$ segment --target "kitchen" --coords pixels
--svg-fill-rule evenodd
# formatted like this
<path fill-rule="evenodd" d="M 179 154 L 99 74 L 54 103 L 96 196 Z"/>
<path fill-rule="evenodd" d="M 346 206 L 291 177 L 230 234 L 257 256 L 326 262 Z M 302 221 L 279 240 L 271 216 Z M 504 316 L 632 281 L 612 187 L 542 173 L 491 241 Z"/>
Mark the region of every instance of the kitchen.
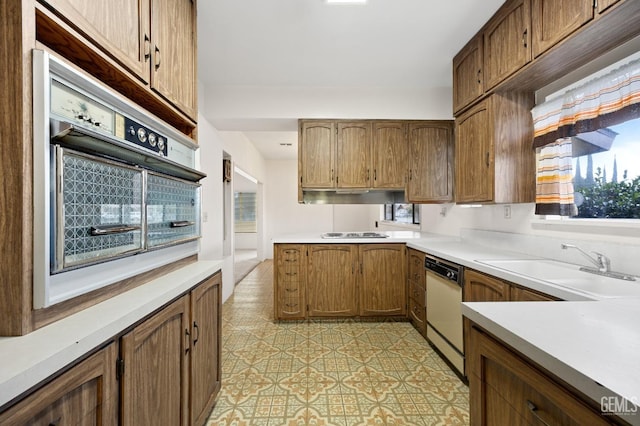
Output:
<path fill-rule="evenodd" d="M 301 89 L 263 88 L 252 94 L 240 77 L 227 87 L 220 87 L 210 97 L 201 86 L 198 132 L 202 170 L 209 176 L 222 176 L 223 156 L 229 155 L 236 165 L 259 180 L 264 201 L 258 251 L 261 258 L 271 258 L 272 239 L 288 234 L 339 231 L 365 231 L 374 229 L 376 221 L 381 221 L 380 208 L 366 205 L 320 205 L 298 204 L 298 165 L 295 159 L 266 159 L 251 143 L 252 131 L 275 131 L 282 125 L 294 134 L 292 144 L 296 145 L 296 118 L 326 117 L 388 119 L 452 119 L 451 89 L 446 87 L 416 90 L 379 88 L 357 96 L 363 90 L 325 89 Z M 486 241 L 503 249 L 540 255 L 542 249 L 547 257 L 579 264 L 584 260 L 579 255 L 561 251 L 559 242 L 578 242 L 584 249 L 601 251 L 612 258 L 614 268 L 637 275 L 633 248 L 637 247 L 637 230 L 632 226 L 620 229 L 599 225 L 572 225 L 541 220 L 534 215 L 534 205 L 530 203 L 520 204 L 488 205 L 478 208 L 467 208 L 451 203 L 421 206 L 420 231 Z M 217 185 L 208 185 L 208 178 L 202 186 L 202 210 L 208 219 L 202 223 L 202 237 L 199 259 L 222 259 L 223 282 L 221 299 L 226 300 L 233 291 L 232 278 L 229 273 L 233 260 L 220 237 L 223 233 L 223 189 Z M 448 24 L 450 32 L 461 32 L 445 63 L 450 66 L 451 55 L 458 51 L 489 18 L 502 2 L 496 2 L 490 11 L 484 3 L 464 11 L 478 20 L 475 27 L 462 23 Z M 301 107 L 293 112 L 299 101 L 294 98 L 297 90 L 320 107 L 315 111 Z M 286 101 L 280 112 L 265 98 L 269 92 L 274 92 Z M 345 12 L 333 10 L 330 15 L 362 13 L 360 9 L 348 5 Z M 206 41 L 216 36 L 199 35 L 200 52 L 208 48 Z M 28 277 L 9 270 L 6 276 L 29 281 Z M 282 14 L 253 5 L 264 16 Z M 199 18 L 203 17 L 208 6 L 199 4 Z M 263 17 L 247 22 L 247 26 L 258 26 Z M 395 229 L 393 224 L 381 223 L 379 229 Z M 207 87 L 207 76 L 200 72 L 201 85 Z M 323 69 L 327 75 L 326 86 L 331 86 L 330 70 Z M 264 122 L 260 125 L 248 122 L 252 117 Z M 271 105 L 270 111 L 258 110 L 264 104 Z M 21 257 L 13 253 L 7 258 L 19 261 Z M 335 28 L 349 23 L 337 19 Z M 235 47 L 236 52 L 245 52 L 246 46 Z M 200 31 L 207 27 L 207 23 L 200 23 Z M 498 235 L 483 231 L 500 231 Z M 215 61 L 215 55 L 205 60 Z M 434 100 L 426 105 L 424 99 Z"/>

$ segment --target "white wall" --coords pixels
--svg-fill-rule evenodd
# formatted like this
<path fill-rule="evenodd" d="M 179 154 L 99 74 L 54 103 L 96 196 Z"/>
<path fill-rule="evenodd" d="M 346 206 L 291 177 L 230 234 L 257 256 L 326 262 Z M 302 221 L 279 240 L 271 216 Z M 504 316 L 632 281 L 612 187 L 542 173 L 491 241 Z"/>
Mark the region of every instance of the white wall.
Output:
<path fill-rule="evenodd" d="M 257 233 L 234 233 L 234 243 L 235 249 L 250 249 L 254 250 L 257 249 L 258 245 L 257 237 Z"/>

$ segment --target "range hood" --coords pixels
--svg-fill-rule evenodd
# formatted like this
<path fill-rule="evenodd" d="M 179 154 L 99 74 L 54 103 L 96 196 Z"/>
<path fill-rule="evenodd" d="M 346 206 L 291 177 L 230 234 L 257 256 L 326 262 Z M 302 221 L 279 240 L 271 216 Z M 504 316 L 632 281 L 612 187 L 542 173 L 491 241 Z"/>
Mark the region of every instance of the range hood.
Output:
<path fill-rule="evenodd" d="M 402 190 L 368 190 L 348 189 L 346 190 L 305 190 L 302 194 L 302 203 L 307 204 L 384 204 L 405 203 L 405 192 Z"/>

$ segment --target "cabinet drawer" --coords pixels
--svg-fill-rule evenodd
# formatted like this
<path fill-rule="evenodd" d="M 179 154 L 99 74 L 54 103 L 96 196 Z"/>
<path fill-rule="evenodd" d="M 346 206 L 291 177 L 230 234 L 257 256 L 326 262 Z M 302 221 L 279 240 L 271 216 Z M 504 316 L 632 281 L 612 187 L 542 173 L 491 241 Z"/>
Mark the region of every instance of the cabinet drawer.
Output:
<path fill-rule="evenodd" d="M 425 306 L 425 288 L 421 285 L 410 280 L 409 283 L 409 298 L 413 300 L 416 304 L 424 308 Z"/>
<path fill-rule="evenodd" d="M 278 271 L 278 281 L 287 282 L 298 282 L 301 278 L 300 276 L 301 272 L 298 266 L 294 264 L 290 266 L 286 265 Z"/>
<path fill-rule="evenodd" d="M 424 287 L 425 276 L 425 272 L 424 261 L 425 257 L 424 253 L 412 250 L 409 250 L 409 273 L 408 278 L 418 284 Z"/>
<path fill-rule="evenodd" d="M 417 330 L 424 336 L 426 336 L 426 311 L 424 307 L 418 304 L 411 297 L 409 300 L 409 317 L 412 323 Z"/>

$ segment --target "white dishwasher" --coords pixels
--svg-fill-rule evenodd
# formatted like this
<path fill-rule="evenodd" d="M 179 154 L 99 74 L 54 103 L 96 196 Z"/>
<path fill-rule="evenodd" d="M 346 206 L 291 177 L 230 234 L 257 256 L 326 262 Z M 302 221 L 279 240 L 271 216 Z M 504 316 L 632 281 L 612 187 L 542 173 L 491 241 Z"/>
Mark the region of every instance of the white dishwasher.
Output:
<path fill-rule="evenodd" d="M 463 321 L 461 312 L 463 267 L 459 265 L 426 254 L 425 262 L 426 274 L 426 305 L 427 339 L 436 350 L 461 377 L 465 377 L 464 364 Z"/>

